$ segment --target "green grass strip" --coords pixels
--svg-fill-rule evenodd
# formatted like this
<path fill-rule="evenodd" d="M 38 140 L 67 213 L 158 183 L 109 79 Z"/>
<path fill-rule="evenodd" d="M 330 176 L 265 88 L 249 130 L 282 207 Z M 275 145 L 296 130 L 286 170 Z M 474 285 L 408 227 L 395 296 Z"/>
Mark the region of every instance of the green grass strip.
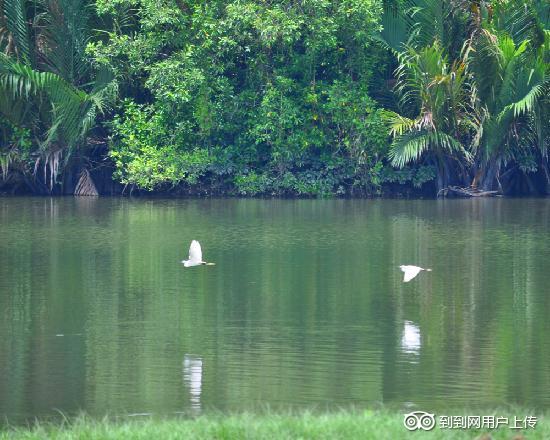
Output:
<path fill-rule="evenodd" d="M 38 422 L 28 427 L 8 427 L 0 430 L 0 440 L 14 440 L 18 439 L 35 440 L 53 439 L 57 440 L 74 439 L 90 440 L 95 439 L 131 440 L 150 439 L 240 439 L 367 439 L 388 440 L 412 438 L 431 439 L 481 439 L 485 440 L 510 439 L 550 439 L 550 417 L 537 413 L 519 410 L 491 411 L 446 411 L 446 415 L 490 415 L 510 417 L 510 426 L 514 416 L 537 416 L 537 423 L 535 427 L 521 430 L 512 429 L 508 426 L 501 426 L 497 429 L 441 429 L 438 425 L 432 431 L 420 431 L 410 432 L 403 426 L 403 414 L 396 411 L 382 410 L 342 411 L 330 413 L 301 412 L 297 413 L 244 413 L 231 415 L 215 414 L 202 416 L 195 418 L 143 418 L 138 420 L 134 418 L 106 418 L 98 420 L 86 416 L 82 416 L 56 423 Z"/>

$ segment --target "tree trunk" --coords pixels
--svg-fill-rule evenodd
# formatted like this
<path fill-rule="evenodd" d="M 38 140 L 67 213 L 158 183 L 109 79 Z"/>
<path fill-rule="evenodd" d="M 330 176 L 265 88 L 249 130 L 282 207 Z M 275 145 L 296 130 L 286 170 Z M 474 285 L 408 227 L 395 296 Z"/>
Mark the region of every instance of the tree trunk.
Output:
<path fill-rule="evenodd" d="M 500 169 L 501 167 L 501 162 L 500 158 L 492 158 L 488 163 L 482 170 L 481 176 L 479 180 L 480 185 L 480 189 L 487 191 L 498 190 L 502 193 L 502 187 L 499 180 Z"/>
<path fill-rule="evenodd" d="M 443 189 L 447 187 L 446 183 L 445 185 L 445 180 L 443 175 L 439 172 L 438 172 L 436 180 L 436 194 L 439 195 Z"/>
<path fill-rule="evenodd" d="M 545 188 L 545 194 L 549 195 L 550 193 L 550 174 L 548 168 L 548 160 L 546 156 L 544 159 L 543 157 L 542 168 L 543 168 L 546 179 Z"/>
<path fill-rule="evenodd" d="M 438 155 L 436 161 L 435 159 L 434 164 L 437 170 L 436 183 L 436 196 L 440 195 L 444 189 L 448 188 L 450 181 L 450 168 L 445 157 L 441 155 Z"/>

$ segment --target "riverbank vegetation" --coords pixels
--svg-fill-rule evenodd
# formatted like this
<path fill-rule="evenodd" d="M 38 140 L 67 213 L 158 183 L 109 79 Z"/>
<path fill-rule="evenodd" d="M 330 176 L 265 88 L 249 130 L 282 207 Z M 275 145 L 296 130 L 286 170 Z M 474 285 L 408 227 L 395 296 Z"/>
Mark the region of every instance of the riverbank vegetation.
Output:
<path fill-rule="evenodd" d="M 84 417 L 66 421 L 62 424 L 37 423 L 32 428 L 14 428 L 0 432 L 0 440 L 33 439 L 72 439 L 76 438 L 97 439 L 148 439 L 152 438 L 179 439 L 299 439 L 363 439 L 367 438 L 386 439 L 404 438 L 415 434 L 406 430 L 403 424 L 403 414 L 387 410 L 343 411 L 332 413 L 319 413 L 303 412 L 298 414 L 284 413 L 251 414 L 247 413 L 223 416 L 219 415 L 203 416 L 193 419 L 178 419 L 112 420 L 106 419 L 98 421 Z M 449 438 L 460 439 L 547 439 L 550 435 L 550 426 L 546 418 L 538 417 L 536 424 L 533 428 L 521 429 L 512 429 L 508 426 L 502 425 L 497 429 L 449 429 L 437 427 L 430 431 L 422 431 L 416 435 L 429 439 Z M 498 412 L 494 414 L 513 421 L 515 416 L 508 411 Z M 470 411 L 455 413 L 462 415 L 479 413 Z"/>
<path fill-rule="evenodd" d="M 1 0 L 0 5 L 0 192 L 77 193 L 156 192 L 182 194 L 285 195 L 318 196 L 340 195 L 367 196 L 386 193 L 444 194 L 450 185 L 511 194 L 542 194 L 550 192 L 548 149 L 550 145 L 550 5 L 545 0 L 279 0 L 267 2 L 255 0 Z"/>

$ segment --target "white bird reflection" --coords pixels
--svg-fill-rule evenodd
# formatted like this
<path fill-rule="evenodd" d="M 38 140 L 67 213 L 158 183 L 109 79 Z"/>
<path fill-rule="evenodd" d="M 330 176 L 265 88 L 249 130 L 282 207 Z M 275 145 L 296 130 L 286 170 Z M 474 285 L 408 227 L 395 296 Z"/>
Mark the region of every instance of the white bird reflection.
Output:
<path fill-rule="evenodd" d="M 191 408 L 196 411 L 200 411 L 201 407 L 202 377 L 203 369 L 202 371 L 203 363 L 202 358 L 192 355 L 185 354 L 183 364 L 183 380 L 190 393 L 190 400 Z"/>
<path fill-rule="evenodd" d="M 401 348 L 404 353 L 418 355 L 420 351 L 421 345 L 421 335 L 419 327 L 410 321 L 404 321 L 403 332 L 401 340 Z"/>

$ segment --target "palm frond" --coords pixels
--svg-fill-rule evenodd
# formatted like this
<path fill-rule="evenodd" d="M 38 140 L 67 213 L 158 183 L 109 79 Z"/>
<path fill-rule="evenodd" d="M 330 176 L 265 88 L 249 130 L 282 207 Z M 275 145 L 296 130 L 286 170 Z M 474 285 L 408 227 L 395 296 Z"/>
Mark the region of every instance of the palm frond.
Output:
<path fill-rule="evenodd" d="M 535 86 L 521 99 L 506 106 L 499 115 L 497 119 L 501 120 L 506 112 L 512 111 L 515 118 L 528 113 L 535 112 L 537 102 L 544 96 L 546 96 L 549 92 L 550 77 L 542 83 Z"/>
<path fill-rule="evenodd" d="M 97 115 L 97 111 L 103 112 L 116 98 L 118 88 L 115 79 L 105 82 L 107 77 L 97 83 L 90 94 L 76 88 L 66 80 L 51 72 L 38 72 L 26 65 L 13 60 L 7 56 L 0 53 L 0 86 L 4 90 L 10 92 L 14 99 L 27 99 L 35 95 L 42 94 L 47 96 L 51 103 L 52 124 L 48 132 L 47 139 L 51 140 L 59 138 L 69 145 L 73 144 L 84 137 L 94 123 Z"/>
<path fill-rule="evenodd" d="M 507 37 L 499 39 L 500 61 L 501 65 L 499 78 L 495 82 L 497 93 L 495 101 L 497 108 L 501 108 L 514 100 L 517 95 L 520 81 L 520 73 L 525 64 L 525 53 L 528 44 L 528 40 L 523 41 L 517 48 L 512 38 Z"/>
<path fill-rule="evenodd" d="M 30 38 L 30 34 L 27 22 L 25 4 L 25 0 L 3 0 L 3 13 L 6 19 L 6 24 L 9 31 L 15 42 L 17 56 L 23 61 L 27 63 L 31 63 Z"/>
<path fill-rule="evenodd" d="M 41 49 L 42 63 L 51 71 L 75 85 L 79 85 L 89 72 L 90 65 L 84 52 L 91 36 L 90 21 L 90 3 L 83 0 L 41 0 L 46 13 L 41 15 L 37 24 L 42 39 L 46 42 Z"/>
<path fill-rule="evenodd" d="M 497 36 L 486 30 L 483 30 L 475 41 L 472 50 L 468 53 L 467 63 L 475 78 L 476 88 L 479 100 L 491 109 L 494 105 L 497 91 L 496 81 L 500 81 L 501 77 L 501 54 L 498 48 L 497 42 L 498 42 Z"/>
<path fill-rule="evenodd" d="M 548 8 L 545 12 L 543 4 L 535 5 L 536 1 L 514 0 L 509 0 L 508 4 L 504 3 L 495 5 L 496 7 L 494 25 L 499 31 L 503 31 L 513 39 L 517 43 L 530 39 L 532 45 L 536 48 L 544 43 L 544 22 L 549 18 L 545 17 L 545 13 L 548 14 Z"/>
<path fill-rule="evenodd" d="M 463 147 L 460 142 L 451 136 L 445 133 L 434 131 L 428 131 L 425 130 L 421 131 L 409 132 L 402 136 L 396 138 L 390 149 L 389 157 L 393 166 L 401 168 L 413 161 L 418 161 L 425 152 L 431 149 L 436 149 L 450 151 L 458 151 L 465 152 Z"/>
<path fill-rule="evenodd" d="M 410 1 L 408 11 L 414 24 L 412 28 L 414 35 L 413 39 L 418 48 L 430 45 L 435 41 L 439 41 L 439 43 L 444 44 L 447 42 L 446 33 L 446 25 L 445 21 L 450 11 L 447 6 L 447 3 L 440 0 L 417 0 Z"/>
<path fill-rule="evenodd" d="M 410 131 L 414 130 L 418 125 L 418 121 L 406 117 L 394 112 L 386 111 L 384 119 L 390 130 L 390 135 L 397 137 L 401 136 Z"/>
<path fill-rule="evenodd" d="M 55 75 L 48 72 L 40 72 L 36 71 L 26 64 L 19 62 L 4 54 L 0 53 L 0 86 L 7 92 L 11 93 L 14 98 L 26 98 L 43 88 L 47 83 L 55 82 Z"/>
<path fill-rule="evenodd" d="M 381 40 L 387 47 L 395 52 L 402 50 L 404 44 L 406 44 L 410 36 L 410 32 L 413 22 L 410 16 L 406 14 L 402 4 L 398 1 L 392 1 L 386 0 L 384 4 L 382 19 L 382 23 Z"/>

